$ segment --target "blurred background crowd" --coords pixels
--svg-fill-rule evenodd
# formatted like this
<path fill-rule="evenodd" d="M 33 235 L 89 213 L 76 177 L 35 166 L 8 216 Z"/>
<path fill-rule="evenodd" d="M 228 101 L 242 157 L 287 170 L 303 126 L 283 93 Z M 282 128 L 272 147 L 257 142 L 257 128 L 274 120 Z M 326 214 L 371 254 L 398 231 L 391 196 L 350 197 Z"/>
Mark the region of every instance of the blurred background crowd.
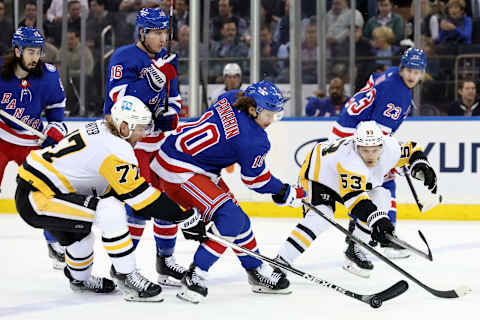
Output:
<path fill-rule="evenodd" d="M 305 116 L 328 116 L 337 114 L 349 96 L 364 86 L 371 72 L 381 72 L 391 66 L 396 66 L 403 51 L 414 45 L 413 38 L 415 23 L 420 23 L 421 47 L 427 55 L 428 65 L 421 87 L 421 100 L 415 115 L 480 115 L 476 89 L 480 75 L 480 0 L 357 0 L 355 10 L 355 66 L 350 66 L 348 61 L 352 14 L 349 0 L 326 0 L 326 87 L 320 87 L 317 71 L 317 1 L 311 0 L 261 0 L 260 23 L 261 60 L 260 77 L 281 84 L 289 84 L 289 62 L 290 48 L 289 17 L 291 2 L 301 1 L 301 80 L 303 84 L 316 86 L 313 94 L 303 98 Z M 43 20 L 42 28 L 47 40 L 45 61 L 54 64 L 60 69 L 67 96 L 67 111 L 70 116 L 101 116 L 103 109 L 105 68 L 114 49 L 138 40 L 135 28 L 135 18 L 139 8 L 160 6 L 169 13 L 170 0 L 42 0 L 40 9 L 34 0 L 5 0 L 0 3 L 0 52 L 11 50 L 11 37 L 16 26 L 37 26 L 37 18 L 41 13 Z M 172 51 L 179 55 L 179 84 L 189 84 L 188 67 L 190 30 L 189 23 L 189 7 L 191 1 L 200 1 L 202 6 L 208 8 L 208 22 L 202 14 L 199 46 L 201 59 L 209 64 L 200 68 L 202 87 L 216 84 L 230 88 L 240 87 L 250 82 L 251 29 L 250 0 L 174 0 L 175 10 Z M 85 58 L 82 74 L 86 77 L 86 92 L 84 113 L 79 108 L 80 59 L 83 51 Z M 329 99 L 333 108 L 321 111 L 311 106 L 320 99 Z M 81 13 L 86 14 L 85 50 L 81 50 Z M 202 108 L 206 107 L 214 96 L 203 89 Z M 421 6 L 421 20 L 415 22 L 414 15 L 416 4 Z M 19 21 L 14 21 L 15 6 L 17 6 Z M 354 80 L 349 71 L 354 68 Z M 61 48 L 67 53 L 60 56 Z"/>

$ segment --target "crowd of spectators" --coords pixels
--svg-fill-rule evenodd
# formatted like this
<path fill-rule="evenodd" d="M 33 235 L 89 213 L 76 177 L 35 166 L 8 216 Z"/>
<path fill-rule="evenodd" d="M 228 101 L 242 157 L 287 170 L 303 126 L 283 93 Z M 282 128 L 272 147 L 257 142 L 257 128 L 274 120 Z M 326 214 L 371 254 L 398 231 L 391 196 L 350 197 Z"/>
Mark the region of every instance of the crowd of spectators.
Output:
<path fill-rule="evenodd" d="M 348 0 L 326 0 L 327 79 L 353 84 L 357 89 L 363 86 L 371 73 L 383 70 L 388 66 L 397 65 L 403 50 L 413 45 L 415 0 L 356 0 L 357 8 L 351 9 Z M 436 106 L 440 114 L 450 114 L 450 102 L 461 96 L 465 89 L 465 83 L 475 85 L 480 77 L 480 58 L 456 58 L 465 53 L 480 53 L 480 0 L 420 0 L 422 46 L 428 58 L 428 65 L 422 87 L 422 103 Z M 168 12 L 170 0 L 69 0 L 67 10 L 68 37 L 65 44 L 68 55 L 67 72 L 69 109 L 74 116 L 78 110 L 78 100 L 75 92 L 78 86 L 79 64 L 79 44 L 81 13 L 87 13 L 87 32 L 86 69 L 89 96 L 98 97 L 90 99 L 92 104 L 98 104 L 103 98 L 99 92 L 101 77 L 95 76 L 100 70 L 101 63 L 107 63 L 103 57 L 108 50 L 136 41 L 138 37 L 135 28 L 135 15 L 141 7 L 161 7 Z M 224 66 L 235 61 L 241 68 L 242 83 L 249 83 L 249 62 L 251 41 L 250 22 L 250 1 L 242 0 L 201 0 L 202 7 L 209 1 L 210 11 L 209 21 L 201 21 L 200 58 L 209 58 L 208 68 L 200 68 L 210 83 L 224 83 Z M 261 0 L 261 77 L 278 83 L 289 83 L 289 57 L 290 53 L 289 18 L 291 0 Z M 301 1 L 301 28 L 302 81 L 305 85 L 318 83 L 317 71 L 317 36 L 316 1 Z M 43 0 L 44 21 L 43 29 L 48 42 L 46 60 L 59 66 L 59 50 L 62 46 L 63 0 Z M 188 58 L 189 36 L 189 0 L 175 0 L 175 15 L 173 51 L 183 58 Z M 4 31 L 0 35 L 0 51 L 4 52 L 9 49 L 13 27 L 11 20 L 12 1 L 0 2 L 0 25 Z M 37 3 L 33 0 L 20 1 L 21 26 L 35 26 L 37 17 Z M 355 46 L 356 52 L 355 79 L 349 79 L 349 67 L 348 63 L 351 11 L 355 13 Z M 181 58 L 179 68 L 180 84 L 188 84 L 188 62 Z M 113 33 L 107 33 L 105 52 L 100 52 L 100 35 L 106 26 L 112 26 Z M 208 28 L 208 39 L 203 39 L 203 28 Z"/>

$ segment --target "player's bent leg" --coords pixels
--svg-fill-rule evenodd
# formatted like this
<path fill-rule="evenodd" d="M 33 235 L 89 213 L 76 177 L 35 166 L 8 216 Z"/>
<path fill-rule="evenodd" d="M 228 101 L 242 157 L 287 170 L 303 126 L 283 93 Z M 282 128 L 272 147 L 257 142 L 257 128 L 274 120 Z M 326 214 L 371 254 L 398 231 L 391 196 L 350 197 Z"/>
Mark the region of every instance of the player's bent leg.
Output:
<path fill-rule="evenodd" d="M 234 250 L 242 265 L 246 270 L 248 277 L 248 281 L 253 292 L 257 293 L 280 294 L 287 294 L 291 293 L 290 284 L 286 276 L 283 272 L 277 272 L 269 265 L 261 261 L 242 252 Z M 238 208 L 236 215 L 240 216 L 244 222 L 240 233 L 236 237 L 234 243 L 244 248 L 260 254 L 255 237 L 251 228 L 251 223 L 249 218 L 241 209 L 238 205 L 231 203 Z M 229 212 L 236 212 L 233 210 L 229 210 Z"/>
<path fill-rule="evenodd" d="M 94 258 L 93 252 L 94 238 L 94 234 L 91 232 L 80 240 L 69 245 L 66 249 L 66 266 L 64 269 L 65 276 L 69 279 L 70 287 L 73 291 L 82 292 L 109 293 L 115 290 L 115 285 L 112 280 L 105 278 L 91 275 L 91 270 Z"/>
<path fill-rule="evenodd" d="M 363 278 L 369 278 L 371 271 L 374 267 L 373 265 L 359 245 L 352 240 L 349 240 L 347 248 L 345 252 L 344 251 L 345 259 L 343 269 L 353 274 Z M 357 220 L 355 224 L 355 228 L 352 234 L 357 238 L 367 243 L 371 239 L 370 232 L 367 226 L 358 220 Z"/>
<path fill-rule="evenodd" d="M 45 238 L 47 242 L 48 253 L 50 260 L 51 258 L 53 268 L 57 270 L 61 270 L 64 269 L 65 265 L 65 248 L 58 243 L 58 242 L 48 231 L 44 229 L 43 232 L 44 238 Z"/>
<path fill-rule="evenodd" d="M 125 208 L 122 203 L 113 197 L 109 197 L 98 201 L 95 220 L 95 224 L 102 232 L 102 242 L 112 262 L 110 273 L 118 287 L 122 291 L 124 299 L 128 301 L 153 302 L 160 302 L 164 300 L 161 294 L 161 287 L 147 279 L 136 270 L 135 249 L 126 222 L 126 213 Z"/>
<path fill-rule="evenodd" d="M 156 270 L 158 274 L 158 283 L 166 286 L 181 287 L 181 280 L 185 274 L 186 270 L 184 267 L 176 263 L 176 260 L 174 255 L 174 251 L 178 229 L 178 225 L 159 219 L 154 219 L 154 236 L 156 244 Z"/>

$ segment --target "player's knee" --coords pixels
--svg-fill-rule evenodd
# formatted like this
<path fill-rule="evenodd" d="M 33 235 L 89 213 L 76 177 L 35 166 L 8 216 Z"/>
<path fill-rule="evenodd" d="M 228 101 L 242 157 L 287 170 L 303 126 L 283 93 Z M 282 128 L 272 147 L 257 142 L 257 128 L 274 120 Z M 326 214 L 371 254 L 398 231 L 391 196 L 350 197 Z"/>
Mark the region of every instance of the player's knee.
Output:
<path fill-rule="evenodd" d="M 319 235 L 321 233 L 326 231 L 329 227 L 328 222 L 323 218 L 312 210 L 309 210 L 306 214 L 301 224 L 307 227 L 312 231 L 313 231 L 315 235 Z M 334 218 L 333 214 L 333 210 L 328 206 L 324 205 L 320 205 L 315 207 L 331 219 Z"/>
<path fill-rule="evenodd" d="M 248 217 L 239 206 L 235 205 L 231 199 L 222 205 L 214 214 L 213 219 L 214 222 L 213 231 L 218 233 L 223 236 L 227 237 L 231 237 L 235 238 L 245 229 L 245 225 L 249 224 L 249 219 Z"/>
<path fill-rule="evenodd" d="M 118 200 L 113 197 L 107 197 L 109 198 L 100 199 L 97 206 L 96 215 L 94 223 L 101 229 L 103 233 L 106 233 L 118 230 L 119 229 L 126 229 L 126 213 L 125 206 Z"/>

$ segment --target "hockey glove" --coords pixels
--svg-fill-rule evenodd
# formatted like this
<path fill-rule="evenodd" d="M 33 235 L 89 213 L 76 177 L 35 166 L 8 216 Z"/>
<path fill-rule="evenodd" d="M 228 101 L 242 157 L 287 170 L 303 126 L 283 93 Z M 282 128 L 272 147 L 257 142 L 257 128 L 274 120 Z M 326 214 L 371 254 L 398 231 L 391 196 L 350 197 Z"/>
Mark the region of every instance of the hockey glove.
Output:
<path fill-rule="evenodd" d="M 166 77 L 164 73 L 163 73 L 157 68 L 152 64 L 147 68 L 145 70 L 145 78 L 146 78 L 151 89 L 157 93 L 161 91 L 165 85 L 166 81 Z"/>
<path fill-rule="evenodd" d="M 175 108 L 169 107 L 167 111 L 168 112 L 163 112 L 162 108 L 157 108 L 160 109 L 155 112 L 155 118 L 154 122 L 155 126 L 155 130 L 160 130 L 163 132 L 172 130 L 176 129 L 177 125 L 178 125 L 179 117 L 177 112 Z"/>
<path fill-rule="evenodd" d="M 176 61 L 176 54 L 171 54 L 152 62 L 154 62 L 154 66 L 165 75 L 167 80 L 169 81 L 174 79 L 177 77 L 177 73 L 176 68 L 174 64 Z"/>
<path fill-rule="evenodd" d="M 306 195 L 306 191 L 302 187 L 293 185 L 284 184 L 280 192 L 272 195 L 272 198 L 275 203 L 280 206 L 289 206 L 295 208 L 299 208 L 302 204 L 302 200 Z"/>
<path fill-rule="evenodd" d="M 202 219 L 200 214 L 196 208 L 191 208 L 185 212 L 194 212 L 188 218 L 180 222 L 178 225 L 181 229 L 185 239 L 189 240 L 193 240 L 197 241 L 202 242 L 207 239 L 205 225 Z"/>
<path fill-rule="evenodd" d="M 62 122 L 49 122 L 44 131 L 45 136 L 46 134 L 46 139 L 42 141 L 41 148 L 45 148 L 53 145 L 57 143 L 64 138 L 64 137 L 67 133 L 67 129 L 66 125 Z"/>
<path fill-rule="evenodd" d="M 371 238 L 376 241 L 382 244 L 388 244 L 391 242 L 386 238 L 386 234 L 393 235 L 394 228 L 388 217 L 387 212 L 375 211 L 368 217 L 367 222 L 371 230 Z"/>
<path fill-rule="evenodd" d="M 432 192 L 435 193 L 436 188 L 437 180 L 436 174 L 434 170 L 426 160 L 416 160 L 410 167 L 410 172 L 411 176 L 418 180 L 424 181 L 424 185 Z"/>

